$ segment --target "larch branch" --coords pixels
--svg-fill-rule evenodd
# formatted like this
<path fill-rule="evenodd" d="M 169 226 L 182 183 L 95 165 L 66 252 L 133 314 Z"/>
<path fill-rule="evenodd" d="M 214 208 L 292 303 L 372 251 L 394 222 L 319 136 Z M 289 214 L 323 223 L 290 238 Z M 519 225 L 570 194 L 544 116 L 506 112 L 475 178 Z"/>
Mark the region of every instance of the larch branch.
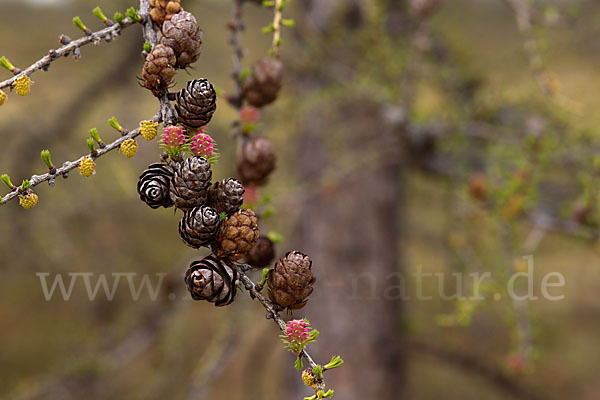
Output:
<path fill-rule="evenodd" d="M 41 175 L 34 175 L 29 178 L 32 187 L 39 185 L 39 184 L 56 178 L 60 176 L 66 176 L 68 172 L 78 167 L 82 159 L 91 155 L 87 154 L 73 161 L 68 161 L 64 163 L 52 173 L 49 172 Z M 105 147 L 97 149 L 92 157 L 94 160 L 102 156 L 115 149 L 119 148 L 124 141 L 128 139 L 132 139 L 140 135 L 140 129 L 139 127 L 134 130 L 106 145 Z M 18 196 L 21 191 L 17 188 L 3 197 L 0 204 L 3 204 Z M 161 113 L 158 113 L 150 119 L 151 121 L 162 122 Z"/>
<path fill-rule="evenodd" d="M 98 44 L 103 40 L 112 40 L 116 36 L 120 35 L 122 29 L 134 24 L 135 22 L 128 18 L 124 18 L 121 23 L 115 23 L 110 26 L 85 36 L 76 40 L 71 41 L 59 48 L 49 50 L 47 55 L 41 58 L 30 66 L 16 74 L 11 78 L 0 82 L 0 89 L 11 87 L 19 74 L 24 73 L 30 76 L 35 72 L 41 70 L 45 70 L 49 67 L 51 63 L 62 57 L 68 56 L 72 52 L 81 47 L 91 43 Z"/>
<path fill-rule="evenodd" d="M 142 19 L 143 23 L 143 37 L 146 42 L 150 43 L 153 47 L 157 45 L 157 36 L 155 31 L 154 31 L 152 19 L 150 17 L 150 5 L 148 0 L 140 0 L 140 6 L 138 14 Z M 162 117 L 162 121 L 164 121 L 165 125 L 172 125 L 176 124 L 176 119 L 174 110 L 168 98 L 168 91 L 164 88 L 158 97 L 160 104 L 160 108 Z"/>
<path fill-rule="evenodd" d="M 286 324 L 280 316 L 278 311 L 273 307 L 272 303 L 263 296 L 257 288 L 256 284 L 249 278 L 245 271 L 252 269 L 251 265 L 243 264 L 232 264 L 237 270 L 240 276 L 240 279 L 246 289 L 250 294 L 253 299 L 257 299 L 265 309 L 267 312 L 267 318 L 272 319 L 277 325 L 280 330 L 285 333 L 286 329 Z M 305 347 L 300 354 L 310 365 L 311 369 L 317 367 L 316 363 L 307 351 Z M 319 381 L 317 390 L 324 390 L 324 381 Z"/>

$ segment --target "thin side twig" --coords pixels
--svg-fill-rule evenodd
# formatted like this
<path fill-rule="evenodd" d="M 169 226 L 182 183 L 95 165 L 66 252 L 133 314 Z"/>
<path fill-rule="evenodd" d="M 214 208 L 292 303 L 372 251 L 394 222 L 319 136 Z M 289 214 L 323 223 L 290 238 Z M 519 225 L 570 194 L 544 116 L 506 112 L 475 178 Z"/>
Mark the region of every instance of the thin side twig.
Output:
<path fill-rule="evenodd" d="M 265 298 L 257 289 L 256 285 L 248 276 L 245 271 L 253 268 L 251 266 L 244 264 L 239 265 L 233 264 L 239 273 L 240 279 L 246 289 L 250 294 L 251 297 L 258 300 L 267 312 L 267 318 L 272 319 L 277 325 L 282 332 L 286 332 L 286 324 L 281 317 L 270 301 Z M 303 357 L 310 365 L 311 369 L 317 367 L 316 363 L 305 348 L 299 355 Z M 318 390 L 324 390 L 324 380 L 318 383 Z"/>
<path fill-rule="evenodd" d="M 283 0 L 276 0 L 274 7 L 273 30 L 273 35 L 272 46 L 273 54 L 278 58 L 280 54 L 281 34 L 282 10 L 283 6 Z"/>
<path fill-rule="evenodd" d="M 47 55 L 41 58 L 30 66 L 16 74 L 12 77 L 4 81 L 0 82 L 0 89 L 12 86 L 19 74 L 24 73 L 30 76 L 36 71 L 48 68 L 51 63 L 62 57 L 67 56 L 76 49 L 91 43 L 97 44 L 108 37 L 111 41 L 114 35 L 120 35 L 120 30 L 134 24 L 135 22 L 128 18 L 126 18 L 120 23 L 114 23 L 113 25 L 92 33 L 76 40 L 71 41 L 59 48 L 49 50 Z"/>
<path fill-rule="evenodd" d="M 53 173 L 49 172 L 41 175 L 32 175 L 29 179 L 32 188 L 33 187 L 60 176 L 66 176 L 68 172 L 78 167 L 82 159 L 91 155 L 86 154 L 73 161 L 67 161 Z M 124 141 L 128 139 L 132 139 L 140 135 L 140 129 L 139 127 L 134 130 L 106 145 L 104 148 L 98 148 L 91 157 L 95 160 L 113 150 L 119 148 Z M 1 204 L 3 204 L 18 196 L 20 193 L 20 189 L 16 189 L 1 198 Z M 150 119 L 151 121 L 158 122 L 162 121 L 160 112 Z"/>
<path fill-rule="evenodd" d="M 232 47 L 232 62 L 233 66 L 231 76 L 234 82 L 234 93 L 229 98 L 231 105 L 238 110 L 241 109 L 243 103 L 242 82 L 241 76 L 242 70 L 242 63 L 244 55 L 244 49 L 240 39 L 241 33 L 244 29 L 244 24 L 242 19 L 243 13 L 242 4 L 243 6 L 243 0 L 233 0 L 233 4 L 232 19 L 228 26 L 230 30 L 230 34 L 229 43 Z"/>

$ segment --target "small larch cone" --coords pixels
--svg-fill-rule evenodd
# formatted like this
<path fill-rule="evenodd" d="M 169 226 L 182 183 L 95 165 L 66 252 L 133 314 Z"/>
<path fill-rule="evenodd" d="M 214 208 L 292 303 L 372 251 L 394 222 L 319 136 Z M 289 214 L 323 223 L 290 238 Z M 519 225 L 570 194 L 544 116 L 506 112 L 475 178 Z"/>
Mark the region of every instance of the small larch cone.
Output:
<path fill-rule="evenodd" d="M 158 44 L 152 50 L 146 57 L 142 72 L 142 86 L 150 90 L 155 95 L 159 95 L 161 91 L 168 88 L 175 73 L 175 69 L 176 59 L 175 54 L 170 47 Z"/>
<path fill-rule="evenodd" d="M 180 4 L 180 0 L 150 0 L 150 16 L 153 21 L 157 26 L 162 27 L 164 20 L 170 20 L 174 15 L 183 10 Z"/>
<path fill-rule="evenodd" d="M 208 245 L 215 240 L 221 224 L 221 220 L 218 212 L 213 208 L 206 206 L 193 208 L 185 212 L 183 217 L 180 221 L 179 226 L 179 232 L 181 237 L 185 244 L 193 248 L 198 248 Z"/>
<path fill-rule="evenodd" d="M 249 209 L 245 209 L 237 212 L 224 221 L 215 242 L 212 246 L 214 254 L 219 257 L 235 261 L 248 253 L 254 246 L 259 236 L 258 221 L 256 216 L 253 211 Z"/>
<path fill-rule="evenodd" d="M 189 81 L 185 88 L 181 89 L 176 95 L 175 108 L 179 122 L 189 128 L 196 129 L 206 125 L 209 123 L 216 109 L 216 93 L 212 84 L 206 79 L 202 78 L 197 80 Z"/>
<path fill-rule="evenodd" d="M 185 210 L 203 205 L 206 200 L 209 188 L 210 188 L 212 173 L 209 162 L 204 157 L 192 157 L 175 164 L 174 173 L 171 180 L 170 195 L 175 207 Z"/>
<path fill-rule="evenodd" d="M 268 266 L 273 260 L 275 256 L 275 251 L 273 242 L 265 236 L 260 236 L 255 245 L 252 249 L 245 257 L 247 264 L 248 264 L 255 268 L 262 268 Z"/>
<path fill-rule="evenodd" d="M 238 178 L 244 185 L 253 186 L 260 186 L 265 184 L 270 173 L 274 170 L 276 160 L 274 148 L 271 142 L 267 139 L 261 137 L 257 137 L 249 140 L 244 143 L 238 148 L 236 156 L 236 169 Z"/>
<path fill-rule="evenodd" d="M 243 87 L 243 94 L 249 104 L 255 107 L 259 108 L 269 104 L 275 101 L 281 88 L 283 77 L 283 65 L 280 60 L 272 57 L 265 57 L 254 64 L 250 75 L 245 79 Z"/>
<path fill-rule="evenodd" d="M 297 251 L 293 251 L 287 253 L 284 257 L 276 262 L 274 269 L 270 270 L 267 276 L 267 282 L 269 297 L 280 309 L 288 309 L 293 310 L 302 308 L 307 303 L 309 295 L 312 293 L 314 284 L 316 279 L 313 275 L 312 266 L 312 262 L 309 257 L 302 253 Z"/>
<path fill-rule="evenodd" d="M 161 206 L 166 208 L 172 206 L 173 203 L 170 197 L 170 182 L 173 175 L 173 170 L 170 166 L 160 163 L 153 163 L 144 171 L 140 177 L 137 185 L 137 189 L 140 199 L 153 209 L 159 208 Z"/>
<path fill-rule="evenodd" d="M 194 300 L 205 300 L 215 303 L 216 306 L 225 306 L 231 303 L 235 298 L 238 281 L 238 274 L 236 270 L 229 267 L 213 255 L 212 254 L 200 261 L 194 261 L 189 267 L 185 275 L 185 282 L 188 290 Z"/>
<path fill-rule="evenodd" d="M 171 47 L 174 51 L 177 60 L 176 67 L 181 68 L 185 68 L 198 59 L 202 42 L 202 30 L 199 28 L 195 18 L 191 13 L 185 11 L 181 11 L 162 24 L 162 28 L 157 33 L 157 39 L 158 43 Z"/>
<path fill-rule="evenodd" d="M 207 205 L 208 205 L 216 209 L 219 213 L 224 212 L 229 216 L 238 211 L 243 203 L 244 199 L 243 197 L 245 190 L 241 182 L 233 178 L 229 178 L 221 181 L 217 182 L 209 189 L 207 201 Z"/>

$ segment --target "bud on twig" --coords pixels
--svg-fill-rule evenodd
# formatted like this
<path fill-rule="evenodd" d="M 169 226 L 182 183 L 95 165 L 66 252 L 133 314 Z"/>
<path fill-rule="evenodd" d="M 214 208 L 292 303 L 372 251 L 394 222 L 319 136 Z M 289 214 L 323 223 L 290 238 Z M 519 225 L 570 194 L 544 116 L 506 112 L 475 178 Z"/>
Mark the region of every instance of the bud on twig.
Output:
<path fill-rule="evenodd" d="M 91 33 L 91 32 L 83 23 L 80 17 L 77 16 L 73 18 L 73 24 L 78 28 L 83 31 L 86 35 L 90 35 Z"/>
<path fill-rule="evenodd" d="M 31 182 L 30 181 L 26 179 L 27 180 L 23 180 L 21 187 L 20 185 L 20 189 L 22 192 L 26 192 L 31 186 Z"/>
<path fill-rule="evenodd" d="M 124 18 L 123 14 L 119 12 L 115 12 L 113 18 L 117 23 L 122 24 Z"/>
<path fill-rule="evenodd" d="M 261 288 L 263 287 L 267 280 L 267 277 L 269 272 L 269 268 L 263 268 L 262 274 L 262 278 L 259 284 Z"/>
<path fill-rule="evenodd" d="M 59 36 L 59 43 L 63 45 L 65 45 L 69 44 L 72 40 L 69 36 L 63 34 Z"/>
<path fill-rule="evenodd" d="M 94 155 L 95 151 L 96 153 L 95 147 L 95 143 L 94 139 L 90 138 L 87 138 L 86 143 L 89 149 L 91 154 Z"/>
<path fill-rule="evenodd" d="M 332 358 L 330 362 L 324 366 L 323 367 L 323 371 L 333 369 L 341 366 L 344 362 L 340 356 L 332 356 Z"/>
<path fill-rule="evenodd" d="M 142 20 L 142 18 L 140 17 L 135 9 L 136 8 L 131 7 L 127 9 L 125 15 L 130 19 L 136 22 L 141 22 Z"/>
<path fill-rule="evenodd" d="M 3 57 L 0 57 L 0 66 L 1 66 L 12 72 L 13 74 L 17 74 L 19 71 L 5 56 L 1 56 Z"/>
<path fill-rule="evenodd" d="M 111 22 L 104 14 L 99 6 L 96 6 L 92 11 L 93 14 L 103 22 L 107 25 L 110 25 L 111 23 Z"/>
<path fill-rule="evenodd" d="M 143 49 L 146 53 L 150 53 L 152 49 L 152 44 L 148 42 L 145 42 L 143 46 Z"/>
<path fill-rule="evenodd" d="M 96 128 L 92 128 L 89 132 L 91 138 L 97 142 L 99 147 L 100 148 L 104 148 L 105 146 L 104 142 L 102 140 L 99 136 L 98 130 Z"/>
<path fill-rule="evenodd" d="M 8 174 L 4 174 L 0 176 L 0 181 L 2 181 L 9 189 L 13 190 L 16 188 L 12 183 Z"/>
<path fill-rule="evenodd" d="M 126 133 L 124 129 L 119 123 L 117 119 L 113 115 L 108 121 L 109 125 L 119 132 L 123 135 L 127 134 Z"/>
<path fill-rule="evenodd" d="M 2 106 L 7 98 L 7 96 L 1 89 L 0 91 L 0 106 Z"/>
<path fill-rule="evenodd" d="M 41 158 L 45 164 L 48 168 L 51 174 L 55 174 L 56 170 L 51 160 L 51 156 L 49 150 L 46 149 L 41 151 Z"/>

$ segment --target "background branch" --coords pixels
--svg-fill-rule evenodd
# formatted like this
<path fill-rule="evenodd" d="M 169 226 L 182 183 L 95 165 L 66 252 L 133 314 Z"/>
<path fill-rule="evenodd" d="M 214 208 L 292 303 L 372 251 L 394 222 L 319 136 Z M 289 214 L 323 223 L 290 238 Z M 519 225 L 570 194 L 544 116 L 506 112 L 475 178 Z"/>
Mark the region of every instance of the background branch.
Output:
<path fill-rule="evenodd" d="M 478 357 L 471 356 L 462 352 L 455 352 L 435 345 L 429 342 L 417 341 L 412 341 L 408 347 L 411 352 L 419 354 L 424 354 L 435 358 L 446 363 L 453 365 L 484 379 L 499 389 L 513 396 L 513 398 L 523 400 L 540 400 L 546 397 L 539 395 L 524 387 L 516 381 L 514 377 L 507 374 L 501 370 L 486 364 Z"/>

